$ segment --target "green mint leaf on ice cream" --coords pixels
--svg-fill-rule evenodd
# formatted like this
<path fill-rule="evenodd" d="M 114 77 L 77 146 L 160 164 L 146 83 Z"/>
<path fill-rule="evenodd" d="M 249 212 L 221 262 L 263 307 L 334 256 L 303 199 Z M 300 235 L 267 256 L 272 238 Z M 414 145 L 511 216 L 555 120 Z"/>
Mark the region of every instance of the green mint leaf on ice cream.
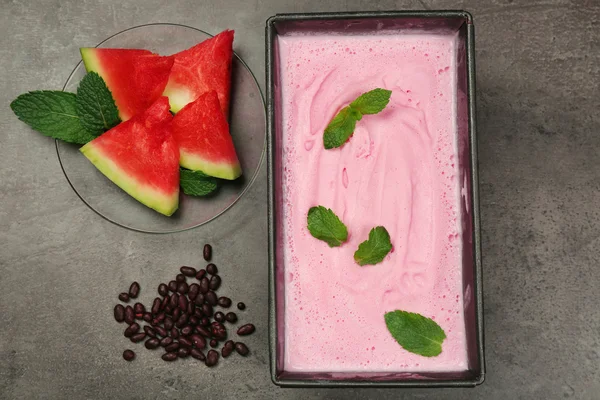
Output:
<path fill-rule="evenodd" d="M 200 171 L 193 171 L 185 169 L 180 169 L 180 185 L 184 193 L 191 196 L 205 196 L 214 192 L 218 188 L 217 179 L 208 176 Z"/>
<path fill-rule="evenodd" d="M 82 125 L 79 116 L 77 112 L 76 97 L 74 93 L 59 91 L 34 91 L 20 95 L 10 104 L 11 108 L 18 118 L 43 135 L 68 142 L 78 144 L 84 144 L 94 139 L 94 136 L 89 133 Z"/>
<path fill-rule="evenodd" d="M 352 135 L 355 129 L 356 123 L 361 120 L 363 115 L 376 114 L 382 111 L 388 105 L 392 91 L 378 88 L 361 95 L 348 106 L 341 109 L 337 115 L 333 118 L 324 131 L 323 141 L 325 149 L 330 149 L 342 146 Z"/>
<path fill-rule="evenodd" d="M 323 241 L 327 242 L 330 247 L 337 247 L 347 240 L 348 234 L 347 228 L 333 211 L 322 206 L 317 206 L 310 209 L 307 216 L 308 229 L 312 236 Z"/>
<path fill-rule="evenodd" d="M 406 350 L 413 353 L 427 357 L 433 357 L 439 355 L 442 351 L 442 344 L 446 337 L 444 330 L 433 320 L 417 313 L 413 313 L 399 310 L 395 310 L 384 315 L 386 325 L 393 338 Z"/>
<path fill-rule="evenodd" d="M 354 258 L 357 263 L 362 266 L 367 265 L 373 265 L 381 262 L 390 251 L 391 251 L 392 247 L 389 234 L 383 226 L 379 226 L 374 228 L 370 231 L 368 239 L 360 244 L 354 255 Z"/>
<path fill-rule="evenodd" d="M 77 113 L 80 118 L 81 125 L 91 134 L 97 136 L 117 125 L 120 121 L 117 108 L 111 93 L 103 79 L 95 72 L 90 72 L 83 78 L 78 87 L 76 101 L 77 109 Z"/>

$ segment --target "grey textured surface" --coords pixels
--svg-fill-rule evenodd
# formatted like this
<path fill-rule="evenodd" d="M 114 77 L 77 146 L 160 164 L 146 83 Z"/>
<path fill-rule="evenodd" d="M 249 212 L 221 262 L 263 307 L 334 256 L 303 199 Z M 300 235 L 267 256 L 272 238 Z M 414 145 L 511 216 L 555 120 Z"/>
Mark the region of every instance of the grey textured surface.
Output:
<path fill-rule="evenodd" d="M 0 266 L 0 399 L 97 399 L 206 398 L 271 399 L 472 399 L 600 399 L 600 312 L 597 296 L 600 280 L 599 256 L 600 148 L 600 1 L 428 1 L 234 1 L 119 1 L 1 0 L 0 27 Z M 249 193 L 231 210 L 209 226 L 178 234 L 158 236 L 129 232 L 98 217 L 77 198 L 61 173 L 52 141 L 31 131 L 13 116 L 8 105 L 19 93 L 35 89 L 59 89 L 78 60 L 77 47 L 93 45 L 119 30 L 149 22 L 178 22 L 214 32 L 228 27 L 236 29 L 236 49 L 264 84 L 264 22 L 268 16 L 280 12 L 395 9 L 467 9 L 474 14 L 476 30 L 486 328 L 487 380 L 475 389 L 414 390 L 278 389 L 269 380 L 267 342 L 266 167 Z M 241 362 L 228 362 L 210 370 L 186 361 L 169 365 L 148 351 L 140 351 L 134 363 L 124 363 L 120 354 L 127 344 L 111 314 L 118 293 L 132 280 L 140 280 L 143 300 L 148 301 L 158 282 L 171 277 L 176 266 L 199 261 L 203 242 L 214 242 L 216 257 L 229 290 L 249 305 L 246 318 L 256 323 L 258 332 L 247 340 L 254 354 Z"/>

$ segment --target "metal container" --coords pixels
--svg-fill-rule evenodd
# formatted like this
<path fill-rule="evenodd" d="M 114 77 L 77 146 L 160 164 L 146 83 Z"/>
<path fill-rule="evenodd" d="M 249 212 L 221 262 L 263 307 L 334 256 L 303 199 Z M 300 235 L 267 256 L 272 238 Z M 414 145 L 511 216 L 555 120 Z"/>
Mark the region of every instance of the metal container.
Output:
<path fill-rule="evenodd" d="M 456 387 L 473 386 L 483 383 L 485 374 L 483 324 L 483 306 L 478 187 L 478 170 L 475 116 L 475 89 L 474 30 L 472 16 L 466 11 L 393 11 L 389 12 L 357 12 L 335 13 L 279 14 L 268 19 L 266 25 L 266 56 L 268 167 L 269 281 L 270 364 L 272 381 L 279 386 L 356 387 Z M 283 277 L 284 267 L 282 243 L 282 190 L 281 111 L 279 65 L 276 37 L 292 32 L 317 32 L 321 31 L 352 34 L 387 30 L 410 33 L 423 32 L 458 34 L 457 60 L 457 120 L 459 169 L 462 186 L 463 270 L 463 289 L 468 361 L 468 371 L 452 373 L 372 373 L 367 376 L 358 377 L 341 373 L 291 373 L 283 370 L 284 338 L 284 308 Z"/>

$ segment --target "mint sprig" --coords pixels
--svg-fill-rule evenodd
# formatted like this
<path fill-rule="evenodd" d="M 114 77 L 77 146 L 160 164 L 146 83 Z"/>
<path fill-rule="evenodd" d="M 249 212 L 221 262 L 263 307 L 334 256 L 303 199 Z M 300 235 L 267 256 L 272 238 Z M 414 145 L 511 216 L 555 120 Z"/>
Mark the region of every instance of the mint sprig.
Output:
<path fill-rule="evenodd" d="M 214 192 L 218 187 L 217 180 L 214 178 L 207 175 L 200 171 L 193 171 L 181 168 L 180 171 L 180 185 L 184 193 L 191 196 L 195 196 L 199 197 L 208 195 Z"/>
<path fill-rule="evenodd" d="M 62 91 L 33 91 L 20 95 L 10 104 L 11 108 L 18 118 L 43 135 L 75 144 L 86 144 L 100 134 L 119 123 L 118 112 L 111 93 L 100 76 L 95 73 L 88 73 L 82 80 L 76 94 Z"/>
<path fill-rule="evenodd" d="M 344 107 L 331 121 L 326 128 L 324 132 L 323 139 L 324 149 L 330 149 L 340 147 L 351 137 L 355 129 L 356 123 L 361 120 L 363 115 L 376 114 L 382 111 L 388 105 L 392 91 L 378 88 L 361 95 L 348 106 Z"/>
<path fill-rule="evenodd" d="M 117 108 L 111 93 L 103 79 L 95 72 L 88 72 L 78 86 L 76 99 L 77 113 L 80 118 L 81 125 L 92 135 L 97 136 L 117 125 L 120 121 Z"/>
<path fill-rule="evenodd" d="M 82 125 L 77 111 L 76 100 L 76 95 L 72 93 L 60 91 L 34 91 L 20 95 L 11 103 L 10 107 L 20 120 L 26 123 L 33 129 L 46 136 L 72 143 L 79 144 L 84 144 L 94 139 L 94 136 L 87 131 Z"/>
<path fill-rule="evenodd" d="M 368 239 L 360 244 L 354 255 L 354 258 L 357 263 L 362 266 L 367 265 L 374 265 L 382 261 L 389 252 L 391 251 L 392 247 L 389 234 L 383 226 L 379 226 L 374 228 L 370 231 Z"/>
<path fill-rule="evenodd" d="M 407 351 L 427 357 L 433 357 L 439 355 L 442 351 L 442 343 L 446 339 L 446 335 L 444 331 L 435 321 L 420 314 L 403 311 L 399 310 L 395 310 L 384 315 L 386 325 L 389 331 L 396 341 Z"/>
<path fill-rule="evenodd" d="M 322 206 L 311 207 L 307 216 L 307 221 L 308 229 L 312 236 L 320 240 L 327 242 L 330 247 L 337 247 L 347 240 L 348 235 L 347 228 L 333 211 Z"/>

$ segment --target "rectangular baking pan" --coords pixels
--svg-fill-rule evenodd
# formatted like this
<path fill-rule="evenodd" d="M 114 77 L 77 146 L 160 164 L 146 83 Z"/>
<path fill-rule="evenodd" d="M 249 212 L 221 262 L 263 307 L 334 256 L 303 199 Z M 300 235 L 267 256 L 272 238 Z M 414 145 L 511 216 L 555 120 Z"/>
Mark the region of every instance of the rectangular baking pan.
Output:
<path fill-rule="evenodd" d="M 480 222 L 478 194 L 478 170 L 475 107 L 474 29 L 472 16 L 466 11 L 392 11 L 388 12 L 365 12 L 277 14 L 266 21 L 266 70 L 268 178 L 269 286 L 269 329 L 271 378 L 275 385 L 297 387 L 466 387 L 481 384 L 485 376 L 484 349 L 482 276 L 480 241 Z M 459 168 L 462 185 L 463 271 L 463 291 L 469 368 L 466 372 L 447 373 L 372 373 L 359 378 L 341 373 L 291 373 L 283 370 L 284 338 L 283 247 L 282 184 L 281 113 L 279 64 L 275 37 L 291 32 L 306 32 L 331 31 L 351 34 L 378 30 L 391 30 L 401 32 L 415 32 L 458 33 L 457 68 L 457 119 Z"/>

